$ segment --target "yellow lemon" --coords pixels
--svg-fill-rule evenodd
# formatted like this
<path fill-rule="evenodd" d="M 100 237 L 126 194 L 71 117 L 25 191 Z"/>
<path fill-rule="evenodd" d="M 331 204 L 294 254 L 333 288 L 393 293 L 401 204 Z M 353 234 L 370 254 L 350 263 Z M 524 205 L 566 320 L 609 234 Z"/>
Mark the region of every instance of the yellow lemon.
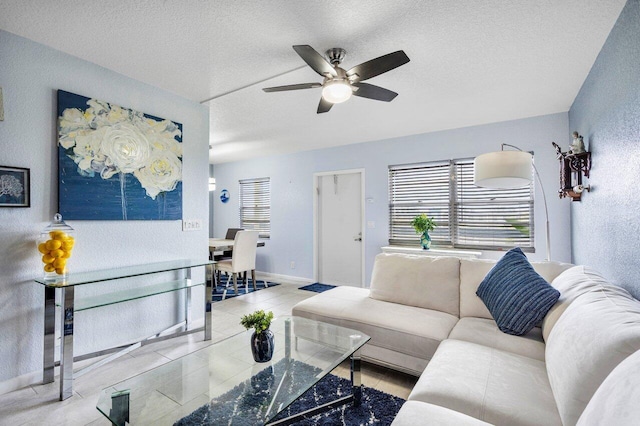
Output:
<path fill-rule="evenodd" d="M 56 268 L 55 270 L 56 274 L 61 275 L 63 275 L 65 272 L 65 268 Z"/>
<path fill-rule="evenodd" d="M 71 254 L 71 250 L 66 250 L 61 258 L 67 259 L 70 258 Z"/>
<path fill-rule="evenodd" d="M 45 254 L 42 258 L 43 263 L 47 264 L 51 264 L 55 259 L 54 257 L 49 254 Z"/>
<path fill-rule="evenodd" d="M 43 254 L 47 254 L 49 250 L 46 247 L 46 243 L 40 243 L 38 246 L 38 251 L 42 253 Z"/>
<path fill-rule="evenodd" d="M 62 242 L 59 240 L 48 240 L 46 243 L 46 248 L 49 250 L 54 250 L 58 249 L 62 246 Z"/>
<path fill-rule="evenodd" d="M 62 249 L 66 250 L 70 250 L 72 249 L 74 245 L 73 241 L 65 240 L 62 244 Z"/>
<path fill-rule="evenodd" d="M 56 269 L 63 268 L 66 266 L 66 259 L 62 258 L 59 258 L 54 260 L 53 265 Z"/>
<path fill-rule="evenodd" d="M 44 271 L 47 272 L 53 272 L 55 269 L 53 265 L 49 264 L 45 264 L 44 267 Z"/>
<path fill-rule="evenodd" d="M 64 255 L 64 251 L 60 249 L 55 249 L 57 250 L 52 250 L 50 253 L 51 256 L 55 258 L 59 258 L 63 256 Z"/>
<path fill-rule="evenodd" d="M 66 237 L 67 236 L 65 232 L 63 231 L 57 230 L 53 230 L 55 231 L 50 231 L 49 234 L 52 239 L 62 239 Z"/>

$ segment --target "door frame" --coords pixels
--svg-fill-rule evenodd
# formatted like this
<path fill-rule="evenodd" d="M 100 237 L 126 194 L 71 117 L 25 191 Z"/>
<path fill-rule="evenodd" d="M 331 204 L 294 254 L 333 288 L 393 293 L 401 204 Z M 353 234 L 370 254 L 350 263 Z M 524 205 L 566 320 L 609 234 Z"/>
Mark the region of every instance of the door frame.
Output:
<path fill-rule="evenodd" d="M 320 172 L 314 173 L 313 178 L 313 237 L 314 241 L 313 262 L 313 274 L 314 282 L 318 282 L 319 274 L 319 255 L 320 251 L 319 246 L 319 226 L 318 222 L 319 216 L 319 195 L 318 188 L 319 178 L 328 175 L 339 175 L 359 173 L 361 184 L 361 208 L 360 214 L 361 228 L 360 232 L 362 236 L 361 247 L 361 257 L 360 261 L 361 275 L 361 280 L 360 287 L 365 288 L 365 251 L 366 246 L 365 223 L 365 168 L 359 168 L 357 169 L 351 169 L 332 171 Z"/>

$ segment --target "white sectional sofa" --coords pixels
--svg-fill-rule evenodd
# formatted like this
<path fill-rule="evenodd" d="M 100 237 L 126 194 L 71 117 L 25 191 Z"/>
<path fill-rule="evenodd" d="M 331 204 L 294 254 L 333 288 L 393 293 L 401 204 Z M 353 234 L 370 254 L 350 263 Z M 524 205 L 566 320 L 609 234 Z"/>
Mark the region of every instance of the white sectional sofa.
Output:
<path fill-rule="evenodd" d="M 430 425 L 611 425 L 640 424 L 640 302 L 587 267 L 553 262 L 532 262 L 535 271 L 560 292 L 560 298 L 544 318 L 541 324 L 523 336 L 515 336 L 501 332 L 484 303 L 476 294 L 476 289 L 497 261 L 389 254 L 379 254 L 375 260 L 370 289 L 338 287 L 301 302 L 293 308 L 293 314 L 360 330 L 372 337 L 361 352 L 365 360 L 421 376 L 393 424 L 397 426 Z"/>

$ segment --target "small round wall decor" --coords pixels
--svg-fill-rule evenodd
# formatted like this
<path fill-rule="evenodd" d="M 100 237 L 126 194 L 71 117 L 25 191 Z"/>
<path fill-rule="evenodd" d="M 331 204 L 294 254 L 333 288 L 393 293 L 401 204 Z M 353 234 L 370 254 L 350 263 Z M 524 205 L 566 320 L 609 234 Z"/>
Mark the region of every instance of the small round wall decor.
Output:
<path fill-rule="evenodd" d="M 228 202 L 230 197 L 229 192 L 227 189 L 223 189 L 220 194 L 220 199 L 222 203 L 226 203 Z"/>

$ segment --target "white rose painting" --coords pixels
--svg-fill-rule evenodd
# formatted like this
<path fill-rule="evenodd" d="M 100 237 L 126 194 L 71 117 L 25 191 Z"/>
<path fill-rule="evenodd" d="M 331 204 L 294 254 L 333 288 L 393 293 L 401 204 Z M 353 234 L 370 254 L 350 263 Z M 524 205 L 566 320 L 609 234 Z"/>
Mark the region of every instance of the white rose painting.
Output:
<path fill-rule="evenodd" d="M 182 124 L 149 115 L 102 101 L 59 90 L 58 97 L 59 211 L 65 219 L 77 220 L 182 220 Z"/>

